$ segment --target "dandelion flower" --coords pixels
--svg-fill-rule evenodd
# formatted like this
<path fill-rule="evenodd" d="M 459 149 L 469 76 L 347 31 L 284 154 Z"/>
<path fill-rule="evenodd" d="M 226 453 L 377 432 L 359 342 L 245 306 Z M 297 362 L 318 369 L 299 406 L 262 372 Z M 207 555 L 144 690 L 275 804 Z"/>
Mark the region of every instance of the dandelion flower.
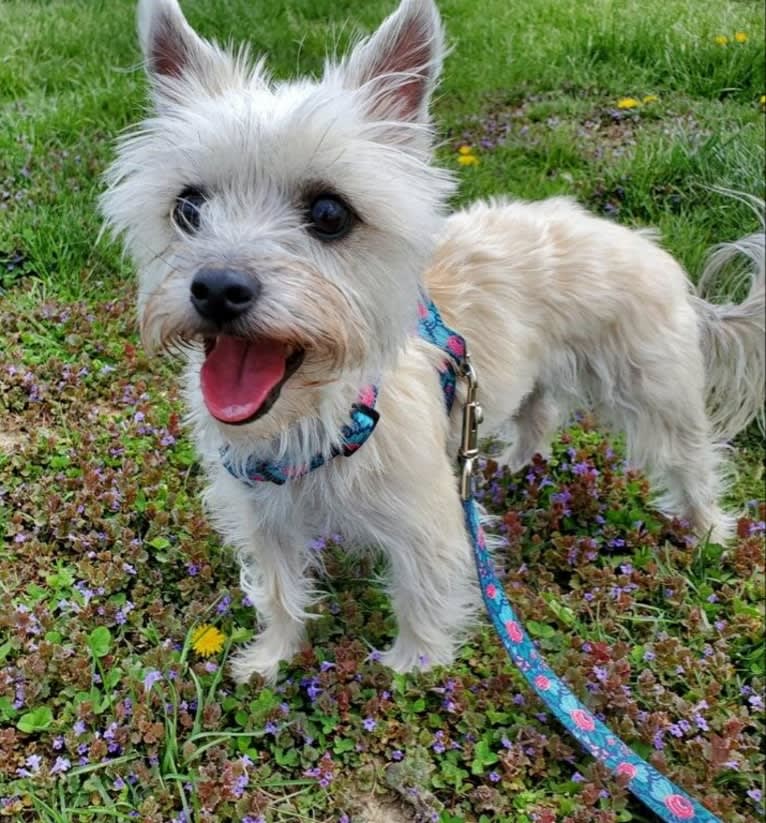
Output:
<path fill-rule="evenodd" d="M 760 102 L 761 106 L 766 106 L 766 94 L 764 94 L 760 96 Z"/>
<path fill-rule="evenodd" d="M 469 166 L 478 165 L 479 161 L 478 157 L 472 154 L 462 154 L 458 156 L 458 163 L 463 166 Z"/>
<path fill-rule="evenodd" d="M 746 32 L 739 31 L 734 34 L 734 40 L 738 43 L 743 44 L 747 42 L 748 36 Z"/>
<path fill-rule="evenodd" d="M 658 101 L 658 96 L 653 94 L 648 95 L 644 96 L 643 101 L 642 99 L 643 104 L 650 104 Z"/>
<path fill-rule="evenodd" d="M 721 46 L 726 46 L 729 42 L 729 38 L 725 35 L 716 35 L 714 39 L 715 44 Z"/>
<path fill-rule="evenodd" d="M 618 99 L 617 104 L 617 108 L 625 110 L 635 108 L 641 105 L 640 101 L 638 99 L 631 97 L 623 97 Z"/>
<path fill-rule="evenodd" d="M 473 154 L 473 147 L 466 145 L 461 145 L 458 150 L 459 154 L 464 156 Z"/>
<path fill-rule="evenodd" d="M 225 635 L 217 628 L 208 624 L 202 624 L 193 631 L 191 638 L 192 648 L 199 654 L 206 657 L 220 652 L 223 648 L 225 640 Z"/>

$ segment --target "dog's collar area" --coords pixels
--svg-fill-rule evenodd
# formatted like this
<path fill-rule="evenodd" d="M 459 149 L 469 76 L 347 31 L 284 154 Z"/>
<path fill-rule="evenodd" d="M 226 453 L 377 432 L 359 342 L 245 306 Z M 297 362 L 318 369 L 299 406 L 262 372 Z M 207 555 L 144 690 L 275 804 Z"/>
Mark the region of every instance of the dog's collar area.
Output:
<path fill-rule="evenodd" d="M 289 456 L 280 460 L 266 460 L 252 456 L 243 460 L 234 460 L 228 446 L 221 449 L 221 457 L 224 467 L 236 478 L 251 487 L 264 481 L 281 485 L 289 480 L 302 477 L 338 456 L 350 457 L 372 436 L 380 416 L 375 407 L 378 395 L 378 386 L 371 384 L 363 388 L 351 408 L 349 422 L 342 427 L 340 445 L 333 447 L 329 453 L 317 453 L 307 462 L 293 462 Z M 439 348 L 448 356 L 439 370 L 440 381 L 448 414 L 453 405 L 458 373 L 468 378 L 469 396 L 464 413 L 460 458 L 462 470 L 461 479 L 461 495 L 468 494 L 473 461 L 478 453 L 477 424 L 480 420 L 480 409 L 475 401 L 476 383 L 475 374 L 466 356 L 465 338 L 446 326 L 436 306 L 422 291 L 418 304 L 418 336 Z"/>
<path fill-rule="evenodd" d="M 341 429 L 341 444 L 333 447 L 328 454 L 317 453 L 307 463 L 292 462 L 289 457 L 281 460 L 268 460 L 251 456 L 243 461 L 237 461 L 232 458 L 229 448 L 225 447 L 221 452 L 222 461 L 227 470 L 236 478 L 250 486 L 263 482 L 270 482 L 280 486 L 291 479 L 299 478 L 320 467 L 330 460 L 342 455 L 348 457 L 355 453 L 367 440 L 374 430 L 379 418 L 379 413 L 375 409 L 378 393 L 377 387 L 372 384 L 361 389 L 356 402 L 351 406 L 350 421 Z"/>

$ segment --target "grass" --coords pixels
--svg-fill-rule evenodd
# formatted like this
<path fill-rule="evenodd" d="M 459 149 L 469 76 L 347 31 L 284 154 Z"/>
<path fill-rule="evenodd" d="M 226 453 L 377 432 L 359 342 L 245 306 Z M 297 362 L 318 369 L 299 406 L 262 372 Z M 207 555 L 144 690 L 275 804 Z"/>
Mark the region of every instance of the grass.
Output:
<path fill-rule="evenodd" d="M 388 643 L 395 627 L 372 561 L 326 546 L 327 596 L 312 627 L 312 649 L 288 665 L 277 689 L 235 687 L 224 672 L 230 647 L 253 634 L 254 618 L 237 587 L 235 565 L 201 516 L 199 467 L 179 423 L 182 407 L 170 363 L 149 363 L 136 343 L 132 274 L 115 246 L 101 239 L 95 201 L 116 134 L 140 115 L 145 91 L 133 35 L 133 3 L 126 0 L 8 0 L 0 6 L 0 526 L 0 819 L 34 821 L 374 820 L 383 820 L 496 821 L 647 821 L 652 819 L 554 724 L 505 660 L 491 632 L 480 629 L 452 668 L 417 677 L 392 677 L 369 652 Z M 764 22 L 758 2 L 487 0 L 444 0 L 442 9 L 453 46 L 435 110 L 442 141 L 438 159 L 461 175 L 459 202 L 499 192 L 534 198 L 563 192 L 628 225 L 654 225 L 693 274 L 708 246 L 754 228 L 748 209 L 709 190 L 717 184 L 764 194 Z M 502 556 L 509 593 L 552 664 L 617 732 L 728 822 L 755 821 L 763 815 L 763 520 L 763 442 L 753 434 L 740 440 L 730 503 L 744 510 L 734 546 L 692 545 L 683 527 L 653 513 L 645 484 L 586 418 L 562 434 L 549 463 L 538 461 L 521 477 L 485 466 L 485 502 L 501 516 L 508 545 Z M 342 48 L 357 26 L 371 28 L 390 7 L 378 1 L 189 0 L 190 21 L 208 36 L 248 35 L 279 76 L 320 69 L 328 42 Z M 202 624 L 213 624 L 226 636 L 223 651 L 205 659 L 191 648 L 192 632 Z M 458 166 L 459 146 L 472 145 L 478 164 Z M 633 108 L 617 108 L 622 97 L 657 97 Z"/>

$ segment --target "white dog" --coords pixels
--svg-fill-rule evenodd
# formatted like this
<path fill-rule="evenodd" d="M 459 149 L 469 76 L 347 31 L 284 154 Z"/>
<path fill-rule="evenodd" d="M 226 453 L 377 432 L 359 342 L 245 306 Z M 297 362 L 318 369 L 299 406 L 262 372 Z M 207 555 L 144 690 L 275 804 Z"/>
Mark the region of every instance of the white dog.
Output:
<path fill-rule="evenodd" d="M 120 144 L 102 203 L 109 223 L 123 239 L 140 272 L 139 311 L 143 341 L 149 349 L 183 349 L 187 355 L 186 390 L 196 442 L 209 479 L 205 501 L 222 536 L 239 550 L 243 586 L 265 625 L 258 638 L 234 658 L 234 674 L 242 680 L 257 672 L 270 679 L 301 645 L 311 600 L 309 539 L 321 533 L 341 532 L 349 542 L 382 550 L 390 562 L 390 588 L 399 635 L 382 660 L 398 672 L 449 662 L 477 606 L 477 584 L 453 471 L 461 404 L 447 417 L 437 369 L 444 355 L 415 334 L 418 294 L 423 284 L 449 324 L 466 337 L 478 373 L 487 434 L 515 424 L 509 465 L 517 469 L 541 449 L 572 406 L 591 405 L 605 422 L 626 432 L 630 457 L 662 487 L 661 507 L 721 541 L 730 534 L 731 522 L 719 509 L 721 443 L 757 415 L 764 384 L 764 238 L 755 236 L 719 251 L 717 263 L 742 251 L 753 262 L 751 293 L 741 305 L 713 306 L 695 295 L 681 267 L 648 236 L 591 216 L 569 200 L 479 203 L 448 218 L 445 204 L 454 187 L 449 175 L 433 165 L 429 105 L 443 54 L 442 28 L 432 0 L 406 0 L 375 34 L 317 78 L 278 84 L 244 51 L 232 55 L 194 34 L 174 0 L 140 0 L 139 31 L 153 92 L 154 114 Z M 260 459 L 297 467 L 343 446 L 343 429 L 362 386 L 377 386 L 378 427 L 358 452 L 282 484 L 242 482 L 226 468 Z"/>

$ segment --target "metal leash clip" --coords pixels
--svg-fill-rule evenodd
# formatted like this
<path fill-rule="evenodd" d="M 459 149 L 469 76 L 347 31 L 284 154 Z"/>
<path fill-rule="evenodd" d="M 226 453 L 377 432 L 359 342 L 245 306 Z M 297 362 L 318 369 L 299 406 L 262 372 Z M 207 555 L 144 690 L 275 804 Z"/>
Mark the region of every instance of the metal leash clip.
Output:
<path fill-rule="evenodd" d="M 478 427 L 483 419 L 483 411 L 477 399 L 478 381 L 476 372 L 466 351 L 461 366 L 461 375 L 467 379 L 467 392 L 463 410 L 461 443 L 458 453 L 458 461 L 460 468 L 460 497 L 464 502 L 470 499 L 472 495 L 472 478 L 475 461 L 479 454 L 478 441 Z"/>

